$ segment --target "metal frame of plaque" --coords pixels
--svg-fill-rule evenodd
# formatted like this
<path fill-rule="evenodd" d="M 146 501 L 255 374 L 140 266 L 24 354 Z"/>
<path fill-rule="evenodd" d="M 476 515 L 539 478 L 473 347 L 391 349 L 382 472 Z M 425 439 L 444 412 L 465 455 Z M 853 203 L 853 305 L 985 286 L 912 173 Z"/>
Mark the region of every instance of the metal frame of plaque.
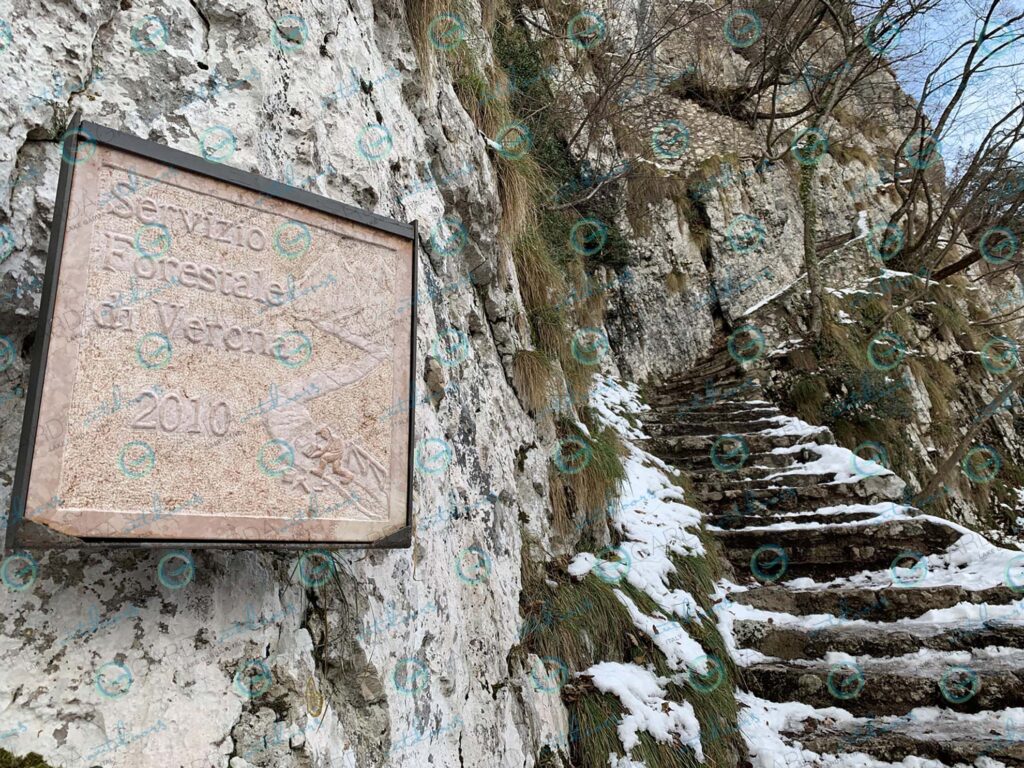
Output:
<path fill-rule="evenodd" d="M 415 402 L 417 225 L 399 222 L 293 187 L 86 121 L 82 122 L 77 114 L 65 136 L 37 331 L 26 398 L 24 421 L 4 549 L 27 549 L 141 547 L 176 547 L 225 549 L 395 548 L 411 546 L 413 482 L 414 408 L 407 407 L 408 425 L 407 435 L 400 419 L 385 428 L 365 427 L 375 415 L 355 409 L 365 428 L 357 435 L 370 434 L 374 446 L 383 446 L 387 468 L 354 438 L 345 442 L 325 425 L 331 419 L 336 426 L 341 416 L 326 404 L 313 414 L 314 401 L 325 390 L 310 383 L 300 391 L 293 381 L 287 385 L 297 394 L 285 400 L 303 405 L 303 410 L 294 409 L 286 418 L 280 414 L 289 407 L 277 407 L 277 391 L 273 384 L 274 406 L 267 412 L 261 400 L 255 414 L 269 436 L 300 433 L 308 448 L 303 452 L 292 449 L 290 466 L 286 459 L 282 471 L 277 463 L 287 451 L 269 459 L 270 470 L 261 454 L 258 468 L 275 480 L 292 472 L 294 489 L 303 488 L 313 501 L 318 493 L 309 490 L 307 481 L 333 495 L 348 493 L 344 503 L 332 507 L 348 507 L 349 518 L 318 517 L 316 513 L 269 515 L 277 489 L 256 473 L 252 488 L 244 491 L 265 501 L 264 515 L 246 514 L 253 507 L 241 505 L 221 514 L 205 510 L 179 486 L 163 500 L 153 493 L 155 513 L 136 499 L 116 508 L 89 501 L 66 506 L 58 494 L 41 493 L 34 483 L 48 491 L 60 487 L 62 473 L 66 473 L 71 429 L 73 394 L 59 388 L 73 389 L 81 369 L 80 356 L 56 357 L 70 349 L 77 355 L 87 348 L 85 322 L 97 315 L 88 313 L 89 283 L 101 269 L 94 269 L 94 222 L 107 212 L 99 206 L 101 173 L 129 155 L 138 177 L 151 177 L 161 165 L 195 186 L 160 184 L 173 199 L 207 199 L 204 204 L 216 211 L 256 210 L 249 219 L 277 223 L 272 241 L 279 257 L 282 253 L 277 237 L 284 224 L 300 222 L 296 233 L 313 230 L 335 236 L 355 253 L 354 260 L 342 258 L 343 253 L 332 250 L 320 261 L 346 269 L 361 297 L 382 297 L 390 312 L 395 312 L 388 299 L 392 296 L 409 307 L 400 323 L 392 320 L 387 330 L 380 328 L 380 312 L 364 324 L 376 335 L 358 336 L 341 322 L 358 312 L 341 313 L 322 296 L 306 296 L 302 319 L 309 320 L 308 328 L 324 329 L 333 345 L 325 355 L 334 366 L 329 371 L 315 370 L 305 380 L 324 384 L 327 393 L 355 402 L 373 405 L 372 394 L 408 404 Z M 251 349 L 252 368 L 262 363 L 266 372 L 267 357 L 288 365 L 292 360 L 280 334 L 271 346 L 261 328 L 248 330 Z M 256 287 L 248 294 L 237 294 L 238 288 L 223 292 L 228 278 L 221 278 L 221 292 L 225 297 L 262 300 L 260 311 L 281 309 L 284 294 L 279 282 L 263 283 L 264 299 L 256 298 Z M 227 434 L 230 415 L 226 400 L 220 411 L 207 409 L 203 430 L 194 429 L 196 438 Z M 55 307 L 67 305 L 69 295 L 79 303 L 81 328 L 69 334 L 55 328 Z M 41 427 L 62 419 L 61 441 L 45 444 Z M 120 493 L 108 487 L 122 481 L 117 477 L 106 485 L 97 483 L 92 496 L 75 488 L 75 493 L 87 499 Z M 228 379 L 245 381 L 247 370 L 245 365 L 218 363 Z M 138 232 L 134 237 L 135 250 L 148 259 L 147 248 L 160 250 L 162 233 L 157 229 L 154 241 L 141 244 Z M 122 475 L 138 476 L 136 456 L 126 460 L 123 448 L 117 461 Z M 255 250 L 254 242 L 270 245 L 263 232 L 264 240 L 255 239 L 250 230 L 247 245 L 239 240 L 246 235 L 239 223 L 237 247 Z M 84 147 L 107 161 L 91 169 L 79 154 Z M 57 400 L 66 402 L 63 417 L 43 410 L 54 403 L 53 390 L 62 393 Z M 87 457 L 102 453 L 104 462 L 109 462 L 110 445 L 92 445 Z M 92 193 L 93 218 L 82 229 L 80 218 L 89 207 L 86 193 Z M 144 391 L 140 397 L 153 397 L 153 408 L 162 403 L 161 387 Z M 198 306 L 203 301 L 222 301 L 215 290 L 213 297 L 189 295 L 186 300 Z M 212 448 L 194 464 L 213 463 L 221 456 Z M 208 467 L 184 462 L 191 474 L 179 472 L 177 478 L 188 477 Z M 404 376 L 403 337 L 409 339 L 407 385 Z M 78 202 L 80 223 L 69 225 L 68 215 Z M 168 288 L 178 288 L 184 284 L 185 269 L 182 263 L 180 281 L 170 280 Z M 361 357 L 351 350 L 361 342 L 372 351 Z M 253 305 L 239 304 L 239 314 L 249 317 L 254 311 Z M 183 435 L 152 432 L 153 438 L 182 439 Z M 165 208 L 180 212 L 187 225 L 186 210 L 165 202 Z M 229 336 L 226 319 L 223 325 L 209 325 L 223 331 L 224 344 Z M 198 397 L 192 399 L 198 425 L 201 403 Z M 209 212 L 204 236 L 214 238 Z M 307 456 L 304 468 L 296 470 L 296 456 Z M 360 277 L 379 281 L 367 287 L 357 284 Z M 230 276 L 227 266 L 238 269 L 234 262 L 223 262 L 222 271 Z M 310 291 L 318 290 L 325 282 L 336 285 L 332 271 L 330 281 L 323 281 Z M 180 374 L 184 386 L 193 387 L 193 381 Z M 90 248 L 88 257 L 76 253 L 75 249 Z M 348 300 L 337 288 L 336 303 Z M 126 496 L 113 495 L 116 500 L 138 496 L 134 491 Z M 143 417 L 136 415 L 132 427 L 138 427 Z M 242 256 L 254 259 L 259 257 L 244 250 Z M 285 523 L 278 530 L 271 530 L 271 524 Z M 158 428 L 166 432 L 166 422 L 159 421 Z M 314 344 L 307 338 L 310 359 Z M 137 280 L 130 277 L 134 297 Z M 331 532 L 354 531 L 338 537 Z M 376 387 L 367 393 L 356 387 Z M 390 294 L 380 290 L 381 285 L 391 288 Z M 197 376 L 203 372 L 198 363 L 194 372 Z M 136 406 L 141 403 L 139 396 L 130 402 Z M 134 352 L 143 360 L 139 345 Z M 201 362 L 211 359 L 194 354 Z M 267 211 L 262 207 L 267 200 L 271 207 Z M 166 352 L 169 358 L 171 344 L 168 340 Z M 216 249 L 200 250 L 201 256 Z M 260 339 L 259 351 L 252 339 Z M 192 350 L 179 341 L 180 349 Z M 186 231 L 193 235 L 195 223 Z M 83 455 L 81 445 L 74 455 Z M 270 443 L 288 442 L 271 438 Z M 233 491 L 226 494 L 230 505 Z"/>

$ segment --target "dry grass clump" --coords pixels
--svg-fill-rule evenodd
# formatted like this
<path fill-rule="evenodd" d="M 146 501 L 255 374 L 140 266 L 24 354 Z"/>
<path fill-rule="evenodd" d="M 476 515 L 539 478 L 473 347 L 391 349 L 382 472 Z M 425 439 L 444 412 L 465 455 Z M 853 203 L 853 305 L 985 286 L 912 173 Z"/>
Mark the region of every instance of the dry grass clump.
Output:
<path fill-rule="evenodd" d="M 616 431 L 610 427 L 599 427 L 598 422 L 584 410 L 585 422 L 589 435 L 585 433 L 578 424 L 566 418 L 562 418 L 556 423 L 559 447 L 552 459 L 566 486 L 571 511 L 574 517 L 588 517 L 594 512 L 605 510 L 610 501 L 617 497 L 625 480 L 625 472 L 622 462 L 625 449 Z M 564 459 L 565 455 L 578 457 L 568 461 Z"/>
<path fill-rule="evenodd" d="M 654 168 L 646 169 L 628 175 L 625 212 L 630 225 L 637 234 L 644 236 L 649 235 L 651 218 L 648 214 L 648 209 L 653 205 L 667 199 L 675 201 L 678 209 L 680 201 L 687 201 L 687 184 L 679 175 L 669 174 Z"/>
<path fill-rule="evenodd" d="M 528 152 L 512 157 L 492 146 L 488 151 L 497 177 L 502 210 L 499 222 L 499 240 L 511 253 L 536 348 L 519 350 L 513 357 L 512 378 L 518 395 L 528 409 L 537 414 L 560 385 L 562 376 L 573 403 L 586 403 L 596 366 L 582 364 L 573 356 L 572 341 L 575 330 L 603 324 L 604 291 L 590 283 L 585 258 L 571 250 L 568 235 L 579 211 L 552 211 L 547 206 L 554 189 L 570 182 L 578 170 L 559 136 L 557 110 L 551 108 L 552 95 L 543 79 L 529 76 L 539 71 L 543 57 L 515 22 L 508 8 L 485 4 L 483 18 L 485 28 L 493 30 L 492 40 L 499 65 L 479 65 L 469 45 L 458 46 L 446 56 L 457 96 L 475 125 L 495 143 L 502 144 L 502 134 L 511 126 L 526 126 L 532 143 Z M 563 531 L 574 512 L 602 506 L 622 482 L 621 446 L 614 431 L 594 429 L 587 444 L 592 460 L 580 473 L 563 473 L 553 467 L 549 494 L 555 527 Z M 659 191 L 668 188 L 685 197 L 677 182 L 657 178 L 637 188 L 637 196 L 651 203 Z M 551 9 L 550 21 L 557 27 L 567 21 L 565 8 Z M 509 81 L 512 74 L 533 85 L 522 87 Z M 587 215 L 608 221 L 606 213 L 587 211 Z M 613 237 L 604 251 L 613 251 Z"/>
<path fill-rule="evenodd" d="M 496 159 L 496 164 L 499 186 L 499 193 L 502 204 L 502 215 L 499 227 L 499 235 L 508 244 L 537 227 L 537 210 L 535 199 L 542 186 L 540 171 L 535 161 L 528 156 L 517 159 L 506 158 L 499 155 Z"/>
<path fill-rule="evenodd" d="M 571 510 L 568 492 L 564 477 L 552 463 L 549 467 L 549 490 L 548 494 L 551 511 L 551 518 L 556 532 L 564 534 L 570 530 Z"/>
<path fill-rule="evenodd" d="M 673 268 L 673 270 L 665 276 L 665 282 L 669 293 L 674 294 L 682 292 L 686 286 L 686 280 L 685 275 L 676 268 Z"/>
<path fill-rule="evenodd" d="M 516 242 L 513 252 L 513 258 L 525 304 L 528 310 L 537 311 L 558 306 L 566 294 L 567 287 L 565 275 L 553 258 L 548 245 L 536 230 L 525 232 Z"/>
<path fill-rule="evenodd" d="M 588 274 L 581 260 L 574 260 L 565 264 L 564 268 L 567 275 L 567 280 L 571 286 L 571 290 L 563 303 L 572 309 L 578 322 L 582 326 L 599 326 L 603 323 L 607 290 L 606 286 L 592 274 Z"/>
<path fill-rule="evenodd" d="M 513 375 L 513 382 L 520 398 L 529 411 L 537 413 L 546 405 L 552 393 L 556 367 L 548 355 L 541 351 L 520 349 L 516 351 L 512 361 Z"/>
<path fill-rule="evenodd" d="M 537 347 L 548 354 L 551 358 L 559 361 L 564 369 L 566 361 L 572 360 L 568 327 L 564 311 L 560 308 L 546 307 L 530 312 L 530 318 L 533 329 Z"/>
<path fill-rule="evenodd" d="M 510 88 L 507 74 L 498 67 L 489 66 L 486 75 L 467 46 L 460 46 L 451 61 L 456 94 L 474 123 L 485 135 L 500 144 L 502 131 L 515 121 L 508 99 Z M 494 150 L 493 160 L 498 178 L 499 194 L 502 204 L 502 214 L 499 226 L 499 235 L 506 244 L 510 244 L 537 225 L 536 197 L 543 192 L 543 176 L 535 159 L 528 153 L 521 157 L 506 157 Z"/>
<path fill-rule="evenodd" d="M 439 14 L 450 10 L 449 0 L 405 0 L 406 17 L 410 33 L 424 77 L 428 82 L 432 82 L 433 78 L 434 63 L 433 54 L 434 49 L 431 44 L 429 31 L 431 22 Z"/>

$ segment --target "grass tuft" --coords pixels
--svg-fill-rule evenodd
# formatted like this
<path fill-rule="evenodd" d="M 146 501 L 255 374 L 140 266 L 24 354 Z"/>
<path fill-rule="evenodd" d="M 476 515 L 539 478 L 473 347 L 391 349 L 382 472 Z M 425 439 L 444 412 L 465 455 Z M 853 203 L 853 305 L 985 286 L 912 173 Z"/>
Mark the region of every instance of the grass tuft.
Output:
<path fill-rule="evenodd" d="M 822 424 L 823 416 L 822 410 L 829 397 L 828 387 L 824 379 L 818 375 L 809 375 L 798 378 L 790 387 L 789 394 L 790 401 L 794 404 L 798 417 L 811 424 Z"/>
<path fill-rule="evenodd" d="M 575 423 L 564 417 L 559 419 L 556 425 L 559 440 L 572 440 L 572 445 L 582 445 L 586 458 L 580 469 L 571 473 L 561 473 L 561 480 L 565 486 L 574 517 L 588 517 L 597 512 L 603 511 L 612 500 L 617 497 L 625 480 L 625 470 L 621 461 L 625 451 L 617 432 L 611 427 L 600 428 L 585 409 L 584 417 L 589 433 L 589 438 Z"/>
<path fill-rule="evenodd" d="M 561 308 L 545 307 L 531 312 L 530 316 L 534 331 L 537 346 L 551 357 L 564 363 L 565 359 L 572 360 L 569 344 L 568 333 L 568 326 L 565 316 L 565 311 Z"/>
<path fill-rule="evenodd" d="M 549 356 L 543 352 L 535 350 L 517 350 L 513 358 L 513 380 L 517 393 L 527 409 L 536 413 L 544 407 L 552 393 L 555 371 L 556 369 Z"/>
<path fill-rule="evenodd" d="M 668 174 L 655 168 L 641 172 L 631 173 L 627 178 L 625 213 L 632 229 L 640 236 L 647 236 L 650 232 L 650 223 L 652 218 L 649 214 L 649 207 L 665 200 L 674 200 L 677 206 L 687 204 L 687 186 L 685 180 L 677 176 Z"/>
<path fill-rule="evenodd" d="M 445 0 L 405 0 L 406 17 L 410 33 L 424 79 L 429 83 L 433 80 L 432 75 L 434 68 L 434 49 L 430 41 L 429 29 L 432 21 L 438 14 L 451 10 L 449 3 Z"/>
<path fill-rule="evenodd" d="M 606 299 L 606 289 L 595 275 L 587 272 L 582 262 L 578 259 L 571 261 L 565 265 L 567 280 L 575 293 L 570 295 L 568 303 L 573 305 L 577 320 L 581 326 L 598 327 L 603 324 Z"/>
<path fill-rule="evenodd" d="M 579 581 L 555 582 L 541 567 L 524 562 L 524 590 L 521 600 L 524 622 L 520 646 L 515 650 L 523 660 L 528 653 L 562 660 L 573 672 L 581 672 L 600 661 L 616 661 L 648 666 L 661 678 L 681 674 L 670 669 L 663 655 L 646 635 L 636 629 L 625 606 L 615 597 L 614 590 L 622 591 L 649 615 L 662 614 L 649 597 L 625 581 L 611 585 L 591 573 Z M 733 694 L 739 678 L 715 624 L 709 596 L 718 577 L 712 559 L 717 550 L 711 548 L 708 558 L 671 556 L 677 572 L 669 576 L 669 587 L 689 590 L 711 618 L 685 622 L 677 616 L 686 631 L 710 653 L 724 662 L 726 676 L 713 691 L 702 692 L 674 683 L 667 684 L 667 700 L 690 702 L 701 725 L 705 765 L 721 768 L 732 768 L 744 751 L 740 735 L 736 732 L 737 706 Z M 574 765 L 605 765 L 608 754 L 625 754 L 614 725 L 624 713 L 618 698 L 599 693 L 585 678 L 565 687 L 562 694 L 570 714 L 569 744 Z M 680 744 L 662 743 L 641 736 L 641 743 L 633 751 L 633 757 L 652 767 L 699 765 L 692 750 Z M 706 546 L 718 546 L 705 533 Z"/>
<path fill-rule="evenodd" d="M 673 270 L 665 276 L 665 281 L 668 292 L 671 294 L 681 293 L 685 290 L 687 283 L 685 275 L 676 268 L 673 268 Z"/>
<path fill-rule="evenodd" d="M 557 310 L 566 293 L 566 276 L 553 259 L 547 243 L 536 231 L 528 231 L 519 238 L 513 251 L 513 259 L 519 279 L 520 287 L 527 309 L 536 312 Z"/>
<path fill-rule="evenodd" d="M 571 353 L 562 359 L 562 365 L 568 390 L 574 402 L 586 403 L 589 398 L 589 393 L 593 383 L 593 378 L 597 371 L 595 366 L 581 364 Z"/>
<path fill-rule="evenodd" d="M 499 227 L 499 234 L 506 243 L 512 243 L 514 240 L 537 225 L 537 210 L 535 199 L 537 192 L 542 186 L 541 175 L 535 161 L 528 156 L 513 160 L 499 156 L 495 159 L 499 188 L 499 194 L 502 204 L 502 215 Z"/>
<path fill-rule="evenodd" d="M 554 530 L 559 533 L 565 533 L 569 531 L 572 513 L 567 486 L 564 479 L 564 475 L 557 469 L 553 463 L 549 463 L 549 469 L 548 473 L 549 487 L 548 493 Z"/>
<path fill-rule="evenodd" d="M 853 161 L 857 161 L 868 169 L 874 167 L 874 159 L 870 153 L 859 145 L 848 143 L 834 143 L 829 147 L 829 152 L 838 163 L 845 165 Z"/>

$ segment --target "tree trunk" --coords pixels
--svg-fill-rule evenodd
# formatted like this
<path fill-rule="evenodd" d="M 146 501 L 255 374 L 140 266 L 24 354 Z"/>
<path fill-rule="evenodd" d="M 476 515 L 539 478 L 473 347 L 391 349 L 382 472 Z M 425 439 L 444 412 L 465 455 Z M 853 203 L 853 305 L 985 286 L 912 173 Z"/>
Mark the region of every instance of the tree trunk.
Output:
<path fill-rule="evenodd" d="M 931 277 L 932 280 L 939 282 L 952 275 L 965 270 L 973 264 L 977 262 L 981 256 L 980 250 L 974 250 L 969 253 L 957 261 L 935 272 Z"/>
<path fill-rule="evenodd" d="M 986 422 L 1024 383 L 1024 372 L 1010 381 L 990 403 L 986 405 L 953 452 L 939 468 L 933 477 L 913 500 L 915 505 L 935 494 L 938 488 L 953 469 L 961 462 L 974 439 Z"/>
<path fill-rule="evenodd" d="M 815 340 L 819 339 L 822 328 L 822 316 L 823 310 L 822 291 L 817 254 L 815 245 L 816 231 L 816 204 L 814 191 L 815 167 L 810 164 L 800 164 L 800 198 L 803 210 L 803 224 L 804 228 L 803 239 L 804 261 L 810 292 L 810 332 Z"/>

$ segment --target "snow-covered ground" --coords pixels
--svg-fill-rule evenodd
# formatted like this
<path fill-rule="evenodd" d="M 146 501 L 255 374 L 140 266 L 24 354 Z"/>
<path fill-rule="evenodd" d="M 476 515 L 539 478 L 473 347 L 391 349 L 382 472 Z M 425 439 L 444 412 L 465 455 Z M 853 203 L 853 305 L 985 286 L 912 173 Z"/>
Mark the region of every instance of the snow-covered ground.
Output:
<path fill-rule="evenodd" d="M 661 610 L 653 615 L 645 614 L 623 590 L 615 589 L 614 594 L 626 607 L 639 631 L 648 636 L 665 656 L 669 667 L 680 674 L 669 679 L 658 677 L 652 669 L 629 663 L 601 662 L 580 673 L 590 678 L 599 690 L 616 695 L 628 713 L 617 728 L 628 757 L 610 756 L 610 765 L 619 768 L 635 768 L 642 765 L 628 755 L 638 742 L 637 732 L 646 731 L 658 741 L 677 741 L 691 747 L 702 760 L 700 727 L 690 703 L 667 701 L 664 683 L 684 680 L 691 670 L 701 675 L 708 671 L 708 657 L 702 646 L 686 630 L 687 621 L 703 613 L 691 593 L 670 587 L 667 579 L 676 569 L 668 555 L 705 556 L 704 548 L 696 533 L 700 526 L 701 513 L 685 503 L 683 492 L 671 479 L 679 472 L 637 446 L 645 434 L 631 425 L 625 414 L 637 414 L 648 408 L 640 402 L 636 384 L 623 386 L 605 377 L 592 395 L 592 403 L 600 418 L 617 432 L 629 454 L 624 461 L 626 477 L 619 500 L 608 507 L 609 521 L 623 541 L 614 552 L 579 553 L 569 566 L 569 573 L 579 579 L 592 572 L 610 584 L 625 582 L 650 597 Z"/>

